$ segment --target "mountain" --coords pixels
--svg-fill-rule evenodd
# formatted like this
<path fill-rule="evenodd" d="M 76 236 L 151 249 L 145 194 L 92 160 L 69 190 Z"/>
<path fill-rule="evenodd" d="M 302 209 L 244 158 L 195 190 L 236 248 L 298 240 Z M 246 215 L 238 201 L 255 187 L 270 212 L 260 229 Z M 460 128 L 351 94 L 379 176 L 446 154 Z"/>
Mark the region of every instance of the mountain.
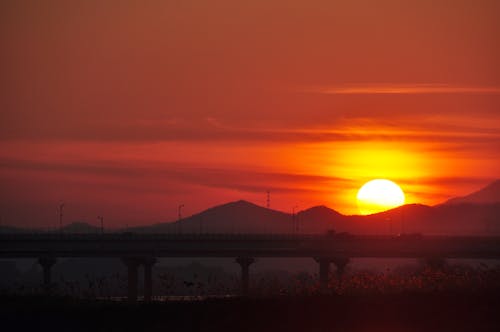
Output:
<path fill-rule="evenodd" d="M 444 204 L 455 204 L 453 205 L 465 203 L 481 204 L 485 204 L 500 203 L 500 178 L 485 187 L 477 191 L 465 196 L 453 198 L 443 203 Z"/>
<path fill-rule="evenodd" d="M 301 211 L 294 216 L 290 214 L 262 207 L 246 201 L 241 200 L 217 206 L 178 221 L 169 223 L 163 223 L 142 227 L 130 228 L 130 232 L 149 233 L 271 233 L 291 234 L 296 232 L 308 234 L 323 234 L 328 231 L 347 232 L 357 234 L 392 234 L 407 233 L 471 235 L 500 233 L 500 204 L 447 204 L 432 207 L 420 204 L 410 204 L 376 214 L 365 216 L 356 215 L 347 216 L 325 206 L 317 206 Z"/>
<path fill-rule="evenodd" d="M 479 234 L 500 233 L 500 201 L 499 203 L 483 204 L 472 204 L 468 203 L 456 204 L 447 204 L 434 207 L 434 227 L 442 232 L 451 232 L 455 231 L 464 234 L 471 234 L 475 233 Z"/>
<path fill-rule="evenodd" d="M 356 234 L 391 234 L 408 233 L 470 235 L 500 234 L 500 179 L 480 190 L 464 197 L 453 199 L 443 204 L 435 206 L 428 206 L 420 204 L 409 204 L 388 211 L 366 216 L 355 215 L 347 216 L 325 206 L 317 206 L 301 211 L 295 215 L 262 207 L 247 201 L 241 200 L 213 207 L 192 216 L 173 222 L 160 223 L 152 225 L 122 229 L 121 231 L 140 233 L 243 233 L 292 234 L 297 232 L 307 234 L 323 234 L 328 231 L 345 232 Z M 62 229 L 64 233 L 100 233 L 100 228 L 81 222 L 67 225 Z M 8 229 L 9 232 L 19 231 L 16 229 Z"/>
<path fill-rule="evenodd" d="M 174 233 L 178 232 L 187 233 L 200 233 L 204 232 L 215 233 L 291 233 L 293 230 L 293 219 L 291 215 L 283 212 L 265 208 L 243 200 L 232 202 L 214 207 L 176 222 L 155 224 L 147 227 L 133 228 L 129 230 L 139 232 L 159 232 Z"/>
<path fill-rule="evenodd" d="M 482 235 L 500 232 L 500 203 L 494 204 L 467 204 L 450 204 L 434 206 L 433 207 L 419 204 L 411 204 L 402 206 L 391 210 L 368 216 L 353 216 L 353 220 L 362 225 L 357 229 L 356 233 L 378 233 L 380 230 L 375 229 L 373 225 L 382 226 L 385 234 L 410 233 L 458 235 Z"/>
<path fill-rule="evenodd" d="M 89 224 L 85 222 L 74 222 L 63 226 L 62 232 L 65 233 L 89 234 L 100 233 L 101 229 L 98 227 Z"/>
<path fill-rule="evenodd" d="M 27 229 L 11 226 L 3 225 L 1 226 L 0 227 L 0 234 L 9 234 L 26 233 L 30 231 Z"/>
<path fill-rule="evenodd" d="M 101 232 L 100 228 L 89 224 L 84 222 L 74 222 L 63 226 L 62 233 L 83 234 L 92 234 Z M 32 228 L 34 229 L 23 228 L 5 225 L 0 226 L 0 233 L 14 234 L 23 233 L 60 233 L 60 228 L 55 229 L 53 228 L 48 230 L 46 229 Z"/>
<path fill-rule="evenodd" d="M 356 222 L 359 225 L 357 231 L 359 233 L 374 233 L 393 234 L 404 233 L 421 232 L 420 226 L 421 224 L 433 219 L 434 210 L 432 207 L 420 204 L 409 204 L 386 211 L 366 216 L 352 216 L 352 221 Z"/>
<path fill-rule="evenodd" d="M 334 230 L 340 232 L 348 232 L 352 227 L 348 217 L 343 215 L 336 211 L 325 206 L 316 206 L 299 212 L 296 217 L 296 223 L 298 226 L 299 232 L 308 233 L 323 233 L 329 230 Z"/>

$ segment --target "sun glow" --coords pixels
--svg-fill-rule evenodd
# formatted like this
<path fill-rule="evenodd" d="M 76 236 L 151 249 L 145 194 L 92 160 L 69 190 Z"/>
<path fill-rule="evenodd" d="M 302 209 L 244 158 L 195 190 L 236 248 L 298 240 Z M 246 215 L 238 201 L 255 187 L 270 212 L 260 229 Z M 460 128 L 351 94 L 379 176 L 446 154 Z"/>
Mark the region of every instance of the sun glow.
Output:
<path fill-rule="evenodd" d="M 395 183 L 389 180 L 383 179 L 375 179 L 364 184 L 359 190 L 357 194 L 357 200 L 359 212 L 364 215 L 376 213 L 400 206 L 405 203 L 405 195 L 401 188 Z"/>

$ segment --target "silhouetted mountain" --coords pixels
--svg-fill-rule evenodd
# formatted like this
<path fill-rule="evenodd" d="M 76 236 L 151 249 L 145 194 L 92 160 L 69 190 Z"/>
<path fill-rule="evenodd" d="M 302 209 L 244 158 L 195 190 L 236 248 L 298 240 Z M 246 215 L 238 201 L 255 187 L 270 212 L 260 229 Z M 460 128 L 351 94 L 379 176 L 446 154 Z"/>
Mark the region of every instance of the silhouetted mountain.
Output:
<path fill-rule="evenodd" d="M 385 233 L 389 232 L 393 234 L 402 233 L 445 234 L 467 234 L 471 235 L 497 233 L 500 233 L 500 203 L 498 204 L 459 204 L 441 205 L 432 207 L 418 204 L 410 204 L 387 211 L 368 216 L 354 216 L 353 219 L 359 223 L 364 224 L 359 230 L 364 231 L 361 233 L 373 233 L 377 231 L 369 225 L 384 225 Z"/>
<path fill-rule="evenodd" d="M 29 230 L 27 229 L 11 226 L 0 226 L 0 234 L 2 233 L 6 234 L 5 233 L 9 234 L 24 233 L 29 232 Z"/>
<path fill-rule="evenodd" d="M 160 232 L 207 233 L 289 233 L 293 231 L 292 217 L 290 214 L 262 207 L 246 201 L 240 200 L 241 201 L 232 202 L 211 208 L 194 215 L 172 223 L 162 223 L 146 227 L 132 228 L 131 231 L 146 232 Z"/>
<path fill-rule="evenodd" d="M 453 198 L 443 203 L 444 204 L 457 204 L 468 203 L 483 204 L 500 203 L 500 179 L 495 181 L 483 188 L 466 196 Z"/>
<path fill-rule="evenodd" d="M 488 186 L 463 198 L 451 200 L 446 204 L 431 207 L 419 204 L 409 204 L 388 211 L 366 216 L 353 215 L 347 216 L 325 206 L 316 206 L 300 212 L 294 215 L 266 208 L 241 200 L 213 207 L 194 215 L 175 222 L 160 223 L 148 226 L 129 228 L 121 231 L 141 233 L 271 233 L 291 234 L 297 232 L 308 234 L 323 234 L 331 230 L 338 232 L 347 232 L 357 234 L 388 234 L 411 233 L 436 234 L 500 234 L 500 202 L 492 203 L 499 195 L 500 181 L 496 181 Z M 100 228 L 81 222 L 67 225 L 63 228 L 63 232 L 70 233 L 100 233 Z M 9 232 L 19 232 L 28 230 L 8 228 Z"/>
<path fill-rule="evenodd" d="M 435 211 L 434 216 L 435 223 L 433 225 L 436 229 L 445 232 L 456 230 L 458 232 L 467 234 L 478 233 L 500 233 L 500 203 L 496 203 L 494 204 L 450 204 L 434 207 Z"/>
<path fill-rule="evenodd" d="M 176 222 L 159 224 L 143 227 L 129 229 L 133 232 L 160 233 L 289 233 L 321 234 L 331 230 L 359 234 L 388 234 L 411 233 L 436 234 L 487 234 L 500 232 L 500 204 L 447 204 L 433 207 L 419 204 L 409 204 L 388 211 L 366 216 L 347 216 L 325 206 L 316 206 L 297 213 L 295 217 L 291 214 L 265 208 L 246 201 L 237 201 L 211 208 L 200 213 Z"/>
<path fill-rule="evenodd" d="M 100 228 L 89 224 L 85 222 L 74 222 L 67 225 L 63 226 L 63 232 L 66 233 L 80 233 L 84 234 L 91 233 L 97 233 L 102 232 Z"/>
<path fill-rule="evenodd" d="M 349 219 L 349 218 L 332 209 L 325 206 L 316 206 L 300 212 L 296 216 L 299 232 L 308 233 L 323 233 L 329 230 L 333 230 L 341 232 L 345 232 L 352 229 L 352 224 Z"/>

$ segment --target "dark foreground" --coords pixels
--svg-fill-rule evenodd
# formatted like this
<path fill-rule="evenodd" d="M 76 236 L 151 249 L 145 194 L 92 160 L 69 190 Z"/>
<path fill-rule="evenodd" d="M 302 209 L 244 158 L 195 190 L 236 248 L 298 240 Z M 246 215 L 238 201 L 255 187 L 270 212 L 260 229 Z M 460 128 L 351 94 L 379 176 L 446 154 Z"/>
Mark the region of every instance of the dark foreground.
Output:
<path fill-rule="evenodd" d="M 208 300 L 196 302 L 174 302 L 130 305 L 125 303 L 88 301 L 63 298 L 34 297 L 26 296 L 19 297 L 5 296 L 0 297 L 0 330 L 5 331 L 211 331 L 225 332 L 250 331 L 298 331 L 302 332 L 319 331 L 367 331 L 371 332 L 416 331 L 500 331 L 500 294 L 440 293 L 415 293 L 387 295 L 290 297 L 267 299 L 230 299 Z"/>

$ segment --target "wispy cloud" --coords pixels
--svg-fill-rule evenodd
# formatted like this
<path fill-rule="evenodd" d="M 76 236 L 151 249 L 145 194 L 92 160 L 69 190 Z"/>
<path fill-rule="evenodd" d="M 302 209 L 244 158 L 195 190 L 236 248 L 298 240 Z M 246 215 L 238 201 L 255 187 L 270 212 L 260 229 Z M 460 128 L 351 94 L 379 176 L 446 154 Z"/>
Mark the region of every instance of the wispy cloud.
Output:
<path fill-rule="evenodd" d="M 500 86 L 458 86 L 443 84 L 390 84 L 386 85 L 380 84 L 375 84 L 373 85 L 358 85 L 332 86 L 314 87 L 306 89 L 307 92 L 326 94 L 338 94 L 342 95 L 353 94 L 500 94 Z"/>
<path fill-rule="evenodd" d="M 166 126 L 162 123 L 152 123 L 145 125 L 117 125 L 109 130 L 97 127 L 85 130 L 73 131 L 47 131 L 40 133 L 32 132 L 19 137 L 16 133 L 0 133 L 0 141 L 32 140 L 59 141 L 69 140 L 73 141 L 112 142 L 166 142 L 170 141 L 187 142 L 216 142 L 297 143 L 372 141 L 389 140 L 429 142 L 470 143 L 486 143 L 497 142 L 500 138 L 500 131 L 490 125 L 498 122 L 494 119 L 489 119 L 487 124 L 459 125 L 444 121 L 425 121 L 412 117 L 407 120 L 403 117 L 395 122 L 384 122 L 380 120 L 369 122 L 357 119 L 351 119 L 345 122 L 339 123 L 334 127 L 323 126 L 309 127 L 269 127 L 265 128 L 217 123 L 201 124 L 197 123 L 175 126 Z"/>
<path fill-rule="evenodd" d="M 86 181 L 98 181 L 103 178 L 107 180 L 114 179 L 120 180 L 119 185 L 123 185 L 140 182 L 143 187 L 148 187 L 153 191 L 163 191 L 155 189 L 168 187 L 164 182 L 174 182 L 207 187 L 229 189 L 247 192 L 263 192 L 267 190 L 284 193 L 313 192 L 319 192 L 327 190 L 333 186 L 345 185 L 350 183 L 350 179 L 309 174 L 282 173 L 225 168 L 209 168 L 186 164 L 165 164 L 147 163 L 123 165 L 119 163 L 101 162 L 86 163 L 82 161 L 76 162 L 53 162 L 0 158 L 0 178 L 5 170 L 10 170 L 43 173 L 78 175 L 87 175 Z"/>

